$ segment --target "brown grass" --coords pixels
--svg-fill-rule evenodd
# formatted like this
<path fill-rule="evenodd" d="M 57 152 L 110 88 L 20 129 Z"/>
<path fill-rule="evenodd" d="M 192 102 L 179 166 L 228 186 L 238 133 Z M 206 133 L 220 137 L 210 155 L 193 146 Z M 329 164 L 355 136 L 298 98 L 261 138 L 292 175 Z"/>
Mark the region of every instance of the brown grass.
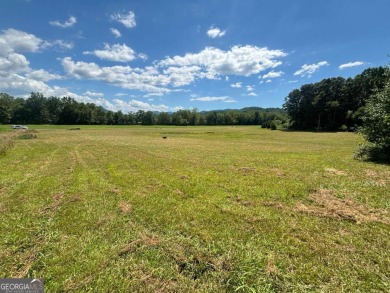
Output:
<path fill-rule="evenodd" d="M 378 222 L 388 224 L 390 223 L 389 219 L 387 216 L 386 211 L 382 210 L 374 209 L 350 199 L 341 199 L 334 196 L 334 191 L 327 189 L 319 189 L 309 195 L 310 199 L 314 201 L 315 205 L 306 205 L 302 203 L 298 204 L 295 208 L 297 211 L 318 216 L 352 221 L 356 223 L 373 222 Z"/>
<path fill-rule="evenodd" d="M 346 176 L 348 175 L 347 172 L 339 170 L 332 168 L 325 168 L 324 170 L 328 173 L 333 175 L 342 176 Z"/>
<path fill-rule="evenodd" d="M 123 201 L 121 201 L 118 206 L 120 211 L 125 214 L 127 214 L 131 213 L 131 212 L 133 208 L 131 204 L 127 202 Z"/>
<path fill-rule="evenodd" d="M 151 235 L 141 234 L 139 238 L 125 245 L 118 253 L 119 256 L 122 256 L 126 254 L 131 253 L 137 250 L 137 248 L 141 246 L 152 247 L 157 246 L 161 241 L 158 237 Z"/>

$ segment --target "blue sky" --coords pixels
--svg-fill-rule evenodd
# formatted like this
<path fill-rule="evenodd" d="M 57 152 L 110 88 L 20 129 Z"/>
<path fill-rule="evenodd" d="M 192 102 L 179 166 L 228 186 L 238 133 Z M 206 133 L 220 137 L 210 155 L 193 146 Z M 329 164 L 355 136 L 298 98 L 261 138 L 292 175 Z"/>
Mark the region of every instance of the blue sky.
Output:
<path fill-rule="evenodd" d="M 196 108 L 203 110 L 250 107 L 281 107 L 288 93 L 303 84 L 316 82 L 329 77 L 352 77 L 369 67 L 384 66 L 389 62 L 390 42 L 389 0 L 238 0 L 167 0 L 119 1 L 85 0 L 0 0 L 0 92 L 5 92 L 15 96 L 28 97 L 31 92 L 40 92 L 47 96 L 70 96 L 82 102 L 92 102 L 111 110 L 125 112 L 142 110 L 163 111 Z"/>

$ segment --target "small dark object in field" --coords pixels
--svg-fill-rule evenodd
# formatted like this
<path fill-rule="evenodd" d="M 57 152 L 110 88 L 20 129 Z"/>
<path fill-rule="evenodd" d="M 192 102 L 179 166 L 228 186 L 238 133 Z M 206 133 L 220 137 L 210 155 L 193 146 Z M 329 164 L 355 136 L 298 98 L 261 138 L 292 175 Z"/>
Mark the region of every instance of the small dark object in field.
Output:
<path fill-rule="evenodd" d="M 166 139 L 167 139 L 167 136 L 164 136 L 161 138 Z"/>
<path fill-rule="evenodd" d="M 71 128 L 68 130 L 81 130 L 81 128 Z"/>

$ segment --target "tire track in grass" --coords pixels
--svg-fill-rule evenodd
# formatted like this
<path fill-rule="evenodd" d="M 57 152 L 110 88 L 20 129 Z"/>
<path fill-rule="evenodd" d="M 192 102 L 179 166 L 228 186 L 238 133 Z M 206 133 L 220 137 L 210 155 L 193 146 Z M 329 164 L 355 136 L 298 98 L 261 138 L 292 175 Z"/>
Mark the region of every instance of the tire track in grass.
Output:
<path fill-rule="evenodd" d="M 30 163 L 28 171 L 31 175 L 26 177 L 21 181 L 17 181 L 17 188 L 12 188 L 7 197 L 8 201 L 7 206 L 13 207 L 7 209 L 9 213 L 1 215 L 4 230 L 9 230 L 12 241 L 5 241 L 5 248 L 14 260 L 8 263 L 7 276 L 18 277 L 25 277 L 29 275 L 31 267 L 37 263 L 41 251 L 45 249 L 51 238 L 51 230 L 53 219 L 58 209 L 61 205 L 61 201 L 56 196 L 64 192 L 51 195 L 58 189 L 63 190 L 73 182 L 65 179 L 63 170 L 64 166 L 68 165 L 72 166 L 72 162 L 67 162 L 67 149 L 61 144 L 57 145 L 43 160 L 44 153 L 34 156 L 34 161 Z"/>

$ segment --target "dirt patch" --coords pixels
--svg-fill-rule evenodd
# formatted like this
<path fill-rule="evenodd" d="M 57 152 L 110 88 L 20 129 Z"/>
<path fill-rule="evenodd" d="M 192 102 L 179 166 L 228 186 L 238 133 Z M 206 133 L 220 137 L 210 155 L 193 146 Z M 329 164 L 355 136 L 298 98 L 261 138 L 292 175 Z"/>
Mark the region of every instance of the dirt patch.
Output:
<path fill-rule="evenodd" d="M 346 176 L 348 175 L 347 172 L 339 170 L 332 168 L 324 168 L 325 172 L 326 172 L 333 175 L 340 176 Z"/>
<path fill-rule="evenodd" d="M 112 188 L 110 191 L 111 193 L 118 194 L 120 193 L 120 189 L 115 187 L 116 188 Z"/>
<path fill-rule="evenodd" d="M 341 199 L 334 196 L 334 191 L 327 189 L 320 189 L 309 195 L 310 199 L 314 201 L 315 205 L 306 205 L 302 203 L 296 205 L 295 210 L 301 212 L 318 216 L 338 219 L 343 220 L 348 220 L 356 223 L 373 222 L 378 222 L 388 224 L 390 224 L 386 211 L 377 209 L 373 209 L 363 204 L 355 202 L 354 200 L 348 199 Z"/>
<path fill-rule="evenodd" d="M 122 213 L 127 214 L 131 213 L 133 208 L 131 204 L 127 202 L 123 201 L 121 201 L 118 206 L 119 209 Z"/>

